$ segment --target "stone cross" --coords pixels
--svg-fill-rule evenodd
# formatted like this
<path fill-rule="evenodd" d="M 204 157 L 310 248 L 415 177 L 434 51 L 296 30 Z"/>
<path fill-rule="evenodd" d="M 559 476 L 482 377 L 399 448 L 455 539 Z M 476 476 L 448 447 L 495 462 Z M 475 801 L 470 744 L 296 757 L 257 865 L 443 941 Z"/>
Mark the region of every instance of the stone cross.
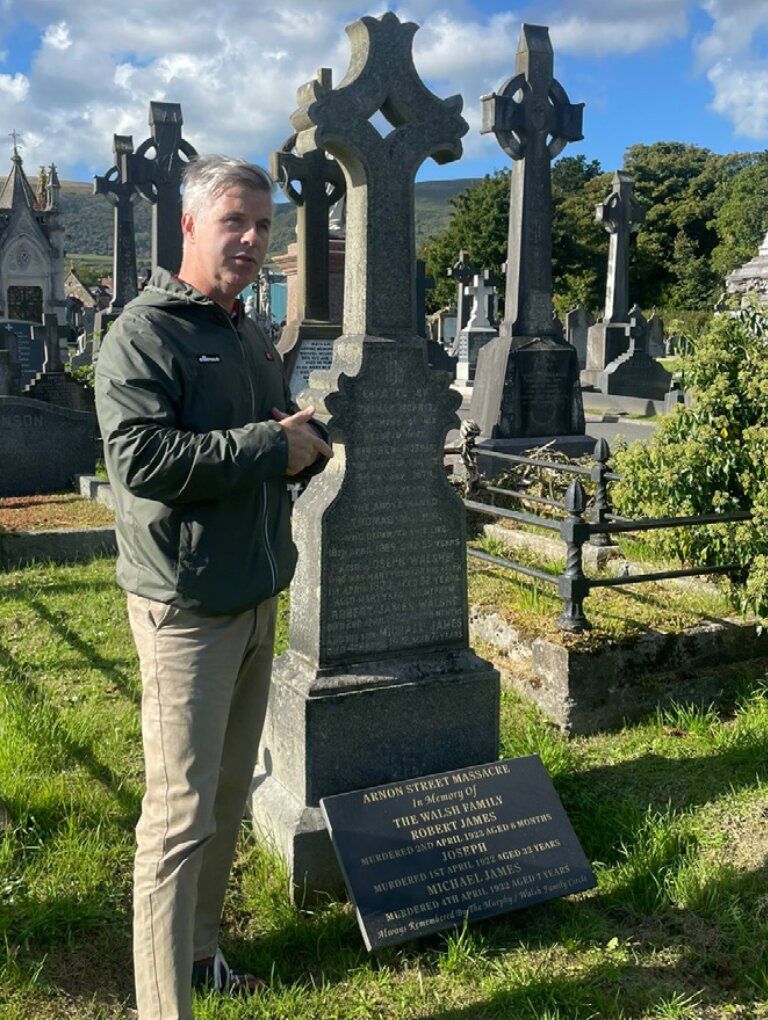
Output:
<path fill-rule="evenodd" d="M 482 274 L 476 274 L 471 285 L 467 289 L 473 300 L 472 310 L 466 326 L 467 330 L 481 328 L 487 329 L 493 328 L 493 324 L 490 320 L 493 308 L 493 301 L 496 291 L 496 283 L 492 270 L 484 270 Z"/>
<path fill-rule="evenodd" d="M 181 217 L 181 189 L 182 174 L 187 161 L 196 155 L 196 151 L 182 136 L 183 119 L 180 104 L 152 101 L 150 105 L 149 124 L 152 136 L 144 141 L 135 152 L 127 157 L 128 177 L 133 180 L 141 196 L 152 205 L 152 268 L 160 266 L 175 273 L 181 264 L 182 250 Z M 154 151 L 154 157 L 146 156 L 149 151 Z"/>
<path fill-rule="evenodd" d="M 297 135 L 291 135 L 279 151 L 272 154 L 270 167 L 273 176 L 285 194 L 296 205 L 298 254 L 296 288 L 297 321 L 330 322 L 329 295 L 329 210 L 343 198 L 345 187 L 344 176 L 338 163 L 319 148 L 300 156 L 293 152 Z M 332 89 L 331 69 L 321 68 L 316 75 L 323 88 Z"/>
<path fill-rule="evenodd" d="M 498 92 L 482 97 L 482 133 L 494 133 L 500 145 L 513 161 L 512 173 L 504 321 L 500 324 L 500 335 L 515 338 L 548 337 L 561 338 L 562 330 L 553 315 L 552 294 L 552 204 L 550 163 L 569 142 L 582 139 L 582 104 L 571 104 L 564 89 L 553 76 L 553 52 L 547 27 L 523 24 L 518 47 L 515 74 L 505 81 Z"/>
<path fill-rule="evenodd" d="M 115 164 L 105 175 L 94 177 L 93 193 L 104 196 L 114 207 L 113 262 L 113 296 L 108 311 L 119 312 L 138 294 L 137 279 L 137 268 L 133 206 L 137 193 L 133 182 L 130 178 L 130 157 L 133 153 L 133 137 L 114 134 L 113 143 Z"/>
<path fill-rule="evenodd" d="M 426 263 L 422 260 L 417 258 L 416 267 L 416 289 L 417 311 L 417 331 L 419 336 L 427 338 L 426 311 L 426 292 L 434 288 L 435 284 L 434 278 L 426 275 Z"/>
<path fill-rule="evenodd" d="M 457 294 L 456 337 L 466 325 L 469 316 L 469 307 L 467 299 L 466 287 L 473 279 L 477 271 L 469 260 L 466 252 L 461 248 L 457 262 L 447 270 L 448 277 L 455 280 L 457 284 Z"/>
<path fill-rule="evenodd" d="M 428 91 L 415 70 L 411 51 L 416 25 L 403 24 L 391 12 L 380 19 L 364 17 L 347 28 L 355 56 L 346 78 L 334 89 L 318 78 L 299 89 L 299 108 L 290 118 L 297 134 L 296 150 L 301 156 L 321 146 L 342 164 L 347 182 L 347 245 L 345 270 L 344 334 L 414 337 L 416 330 L 414 172 L 429 155 L 438 163 L 450 162 L 461 150 L 460 137 L 469 129 L 461 116 L 462 101 L 459 95 L 442 101 Z M 394 128 L 383 137 L 369 118 L 380 111 Z M 350 237 L 356 237 L 358 248 L 350 248 Z"/>
<path fill-rule="evenodd" d="M 645 211 L 634 195 L 632 177 L 618 170 L 613 177 L 611 193 L 604 201 L 596 206 L 596 222 L 602 223 L 610 236 L 604 322 L 627 322 L 629 307 L 628 299 L 629 253 L 630 238 L 645 218 Z"/>

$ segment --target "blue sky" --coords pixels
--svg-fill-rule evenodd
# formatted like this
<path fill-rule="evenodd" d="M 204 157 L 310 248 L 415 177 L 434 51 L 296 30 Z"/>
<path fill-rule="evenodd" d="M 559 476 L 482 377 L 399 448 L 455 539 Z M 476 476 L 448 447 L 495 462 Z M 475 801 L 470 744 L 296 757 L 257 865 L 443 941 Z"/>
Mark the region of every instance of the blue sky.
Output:
<path fill-rule="evenodd" d="M 332 66 L 337 82 L 346 69 L 348 48 L 343 26 L 365 13 L 380 14 L 386 7 L 328 0 L 321 6 L 298 0 L 292 6 L 231 0 L 218 9 L 207 0 L 169 0 L 161 6 L 154 0 L 141 0 L 106 17 L 101 0 L 80 0 L 77 6 L 57 0 L 0 0 L 0 145 L 14 127 L 24 136 L 23 157 L 30 173 L 42 162 L 56 161 L 65 179 L 87 180 L 110 166 L 112 132 L 132 133 L 137 144 L 145 137 L 148 102 L 151 98 L 182 102 L 186 136 L 201 151 L 226 151 L 265 163 L 289 132 L 296 88 L 321 65 Z M 768 144 L 768 0 L 540 0 L 514 5 L 496 0 L 412 0 L 390 6 L 401 17 L 423 25 L 415 40 L 416 66 L 437 95 L 463 94 L 470 128 L 462 161 L 440 167 L 428 160 L 419 179 L 477 176 L 507 163 L 494 138 L 479 136 L 479 95 L 497 87 L 513 70 L 520 21 L 549 25 L 555 50 L 555 74 L 574 102 L 584 102 L 584 140 L 566 148 L 566 155 L 582 152 L 608 170 L 619 167 L 627 145 L 665 140 L 691 142 L 721 152 L 764 149 Z"/>

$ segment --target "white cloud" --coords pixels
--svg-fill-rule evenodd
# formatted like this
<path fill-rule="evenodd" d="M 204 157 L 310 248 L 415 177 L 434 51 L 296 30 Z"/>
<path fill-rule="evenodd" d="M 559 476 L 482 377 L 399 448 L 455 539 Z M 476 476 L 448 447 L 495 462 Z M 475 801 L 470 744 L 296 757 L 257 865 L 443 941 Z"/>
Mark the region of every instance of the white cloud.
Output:
<path fill-rule="evenodd" d="M 8 97 L 15 102 L 22 102 L 27 96 L 29 89 L 29 81 L 27 77 L 19 72 L 14 75 L 4 74 L 0 74 L 0 93 Z"/>
<path fill-rule="evenodd" d="M 72 44 L 72 40 L 69 28 L 65 20 L 56 24 L 47 26 L 42 39 L 43 46 L 48 46 L 54 49 L 63 51 L 69 49 Z"/>
<path fill-rule="evenodd" d="M 707 76 L 714 89 L 714 98 L 710 108 L 732 122 L 736 133 L 750 139 L 761 141 L 768 139 L 768 66 L 765 62 L 751 61 L 736 61 L 728 59 L 717 61 L 708 71 Z"/>
<path fill-rule="evenodd" d="M 272 0 L 229 0 L 225 6 L 205 0 L 135 0 L 131 7 L 112 7 L 105 23 L 103 0 L 25 0 L 24 15 L 40 32 L 40 45 L 23 73 L 0 75 L 0 97 L 13 100 L 18 129 L 39 138 L 45 149 L 34 156 L 59 163 L 65 176 L 78 164 L 102 173 L 111 163 L 112 133 L 132 134 L 137 145 L 146 137 L 148 104 L 151 99 L 181 102 L 185 120 L 184 135 L 201 151 L 225 151 L 265 161 L 290 132 L 297 87 L 313 77 L 319 66 L 331 66 L 337 83 L 346 71 L 350 52 L 344 26 L 364 13 L 380 14 L 392 3 L 376 0 L 370 7 L 357 0 L 325 0 L 322 5 L 299 0 L 288 6 Z M 697 42 L 697 55 L 715 90 L 714 108 L 739 124 L 765 131 L 761 101 L 753 94 L 758 85 L 767 93 L 750 41 L 768 17 L 767 0 L 616 0 L 607 7 L 605 0 L 518 0 L 502 11 L 486 14 L 482 0 L 404 0 L 393 7 L 401 18 L 422 24 L 413 44 L 417 69 L 440 97 L 461 93 L 471 130 L 464 140 L 465 155 L 493 158 L 499 151 L 493 136 L 479 136 L 480 95 L 494 89 L 513 72 L 521 20 L 550 25 L 555 54 L 555 74 L 577 103 L 583 98 L 568 83 L 569 57 L 632 53 L 684 36 L 694 4 L 705 5 L 713 21 L 713 30 Z M 725 63 L 737 50 L 750 58 L 734 67 Z M 9 29 L 0 22 L 0 48 L 6 49 Z"/>
<path fill-rule="evenodd" d="M 731 122 L 736 134 L 758 141 L 768 141 L 768 57 L 763 45 L 768 28 L 768 6 L 764 0 L 703 0 L 702 5 L 712 20 L 711 30 L 697 39 L 695 47 L 698 68 L 705 73 L 714 90 L 710 108 Z"/>

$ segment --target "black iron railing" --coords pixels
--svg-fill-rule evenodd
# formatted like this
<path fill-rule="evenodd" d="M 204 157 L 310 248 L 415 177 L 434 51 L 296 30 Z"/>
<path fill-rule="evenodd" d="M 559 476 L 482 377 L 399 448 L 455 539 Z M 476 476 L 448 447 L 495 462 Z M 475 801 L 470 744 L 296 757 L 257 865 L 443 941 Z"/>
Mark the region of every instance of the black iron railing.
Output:
<path fill-rule="evenodd" d="M 578 632 L 590 629 L 591 625 L 584 612 L 584 601 L 592 589 L 622 586 L 701 575 L 726 574 L 738 571 L 742 565 L 733 563 L 717 566 L 702 566 L 622 576 L 593 578 L 586 575 L 583 568 L 583 548 L 586 543 L 600 547 L 613 546 L 612 535 L 673 528 L 723 524 L 751 520 L 753 515 L 747 511 L 656 518 L 626 519 L 613 513 L 608 483 L 620 480 L 620 476 L 609 469 L 610 449 L 605 439 L 598 440 L 595 446 L 592 465 L 562 463 L 483 449 L 482 456 L 506 464 L 526 465 L 573 476 L 562 501 L 495 485 L 483 478 L 477 467 L 477 451 L 475 445 L 479 430 L 472 421 L 464 421 L 461 428 L 459 446 L 445 449 L 446 454 L 460 455 L 464 470 L 464 503 L 468 510 L 546 530 L 558 532 L 565 545 L 565 567 L 561 575 L 554 575 L 472 548 L 467 553 L 473 558 L 556 587 L 563 602 L 563 610 L 556 625 L 561 629 Z M 562 512 L 560 519 L 502 507 L 478 499 L 484 493 L 488 493 L 492 500 L 499 494 Z M 593 494 L 590 502 L 581 481 L 582 476 L 593 483 Z"/>

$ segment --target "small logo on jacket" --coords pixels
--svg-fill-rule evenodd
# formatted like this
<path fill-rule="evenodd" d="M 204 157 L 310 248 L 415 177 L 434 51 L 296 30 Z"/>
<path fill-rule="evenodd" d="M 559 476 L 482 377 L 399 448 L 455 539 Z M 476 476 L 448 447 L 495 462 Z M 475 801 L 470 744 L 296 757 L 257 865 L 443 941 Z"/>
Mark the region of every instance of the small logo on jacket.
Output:
<path fill-rule="evenodd" d="M 204 364 L 219 364 L 222 358 L 218 355 L 200 354 L 197 359 L 199 363 Z"/>
<path fill-rule="evenodd" d="M 265 354 L 266 360 L 270 361 L 274 361 L 274 359 L 273 355 L 269 352 L 265 352 Z"/>

